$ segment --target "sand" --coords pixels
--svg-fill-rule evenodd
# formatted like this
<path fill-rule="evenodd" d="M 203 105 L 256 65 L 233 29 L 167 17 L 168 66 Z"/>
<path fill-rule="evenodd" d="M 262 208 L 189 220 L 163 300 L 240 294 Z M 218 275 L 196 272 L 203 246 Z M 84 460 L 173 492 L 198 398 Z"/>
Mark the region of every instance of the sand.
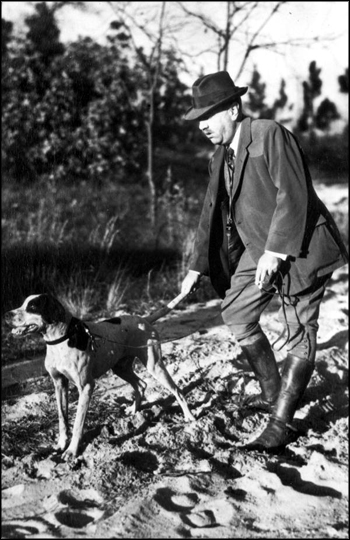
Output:
<path fill-rule="evenodd" d="M 293 423 L 296 430 L 294 440 L 278 455 L 243 451 L 241 445 L 260 432 L 266 424 L 268 416 L 261 413 L 242 413 L 240 405 L 244 396 L 258 391 L 258 385 L 239 347 L 221 319 L 219 300 L 180 306 L 156 325 L 161 334 L 164 360 L 171 375 L 185 391 L 189 405 L 197 419 L 195 423 L 185 424 L 178 404 L 141 367 L 137 367 L 140 376 L 147 382 L 146 399 L 139 413 L 132 417 L 126 416 L 126 407 L 131 403 L 132 389 L 110 373 L 98 380 L 88 415 L 83 453 L 74 464 L 67 464 L 51 451 L 57 432 L 57 422 L 52 383 L 47 376 L 28 383 L 25 393 L 3 402 L 2 413 L 4 440 L 2 466 L 2 538 L 348 538 L 348 268 L 344 267 L 335 272 L 326 292 L 321 311 L 315 371 Z M 279 305 L 276 297 L 262 317 L 262 325 L 269 339 L 274 341 L 282 327 L 276 316 Z M 335 197 L 335 189 L 323 187 L 322 194 L 331 210 L 344 211 L 346 196 L 340 188 Z M 75 411 L 77 394 L 71 391 L 71 417 Z M 277 356 L 278 365 L 282 367 L 286 353 L 283 349 Z"/>

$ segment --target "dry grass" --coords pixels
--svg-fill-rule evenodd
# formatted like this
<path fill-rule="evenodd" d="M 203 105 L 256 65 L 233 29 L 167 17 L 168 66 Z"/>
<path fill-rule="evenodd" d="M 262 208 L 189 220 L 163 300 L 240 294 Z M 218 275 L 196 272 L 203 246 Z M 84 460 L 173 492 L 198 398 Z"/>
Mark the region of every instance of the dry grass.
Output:
<path fill-rule="evenodd" d="M 183 188 L 175 186 L 169 170 L 164 190 L 158 201 L 158 227 L 152 231 L 148 218 L 148 200 L 146 187 L 135 184 L 126 186 L 110 183 L 101 188 L 83 183 L 69 187 L 38 183 L 30 186 L 19 187 L 4 181 L 3 198 L 2 307 L 3 311 L 19 306 L 28 295 L 48 292 L 58 297 L 75 316 L 82 318 L 113 316 L 120 310 L 142 315 L 177 295 L 187 268 L 190 245 L 192 241 L 199 210 L 199 202 L 186 195 Z M 42 351 L 41 338 L 28 338 L 24 340 L 13 340 L 4 327 L 3 360 L 28 356 Z"/>

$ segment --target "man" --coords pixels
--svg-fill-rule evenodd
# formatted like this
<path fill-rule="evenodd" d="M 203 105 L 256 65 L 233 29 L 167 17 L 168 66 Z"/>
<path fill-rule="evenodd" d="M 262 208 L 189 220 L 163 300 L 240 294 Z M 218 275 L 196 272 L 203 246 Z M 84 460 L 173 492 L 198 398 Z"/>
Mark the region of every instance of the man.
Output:
<path fill-rule="evenodd" d="M 193 85 L 193 104 L 185 115 L 185 120 L 199 120 L 199 127 L 217 148 L 209 164 L 210 179 L 200 219 L 189 271 L 182 284 L 182 293 L 191 293 L 198 287 L 201 275 L 208 275 L 214 288 L 222 299 L 222 318 L 234 334 L 259 382 L 262 393 L 247 400 L 246 407 L 268 411 L 270 416 L 267 426 L 260 436 L 246 447 L 253 449 L 274 450 L 288 444 L 288 428 L 314 369 L 320 304 L 327 284 L 334 270 L 347 263 L 347 254 L 334 221 L 325 206 L 316 195 L 302 152 L 293 134 L 273 120 L 253 120 L 242 113 L 241 96 L 247 92 L 247 87 L 237 87 L 225 70 L 199 78 Z M 274 292 L 279 292 L 282 305 L 279 313 L 284 326 L 284 331 L 274 348 L 287 347 L 287 356 L 280 376 L 271 346 L 259 323 L 261 315 L 273 297 Z"/>

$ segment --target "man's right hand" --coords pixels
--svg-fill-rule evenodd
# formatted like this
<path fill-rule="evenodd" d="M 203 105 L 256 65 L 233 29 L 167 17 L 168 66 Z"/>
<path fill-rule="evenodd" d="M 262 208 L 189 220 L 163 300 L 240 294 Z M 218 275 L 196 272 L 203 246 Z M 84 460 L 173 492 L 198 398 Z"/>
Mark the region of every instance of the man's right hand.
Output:
<path fill-rule="evenodd" d="M 186 295 L 192 293 L 196 291 L 199 285 L 201 274 L 195 271 L 191 270 L 189 270 L 187 274 L 182 283 L 181 292 L 181 294 L 185 294 Z"/>

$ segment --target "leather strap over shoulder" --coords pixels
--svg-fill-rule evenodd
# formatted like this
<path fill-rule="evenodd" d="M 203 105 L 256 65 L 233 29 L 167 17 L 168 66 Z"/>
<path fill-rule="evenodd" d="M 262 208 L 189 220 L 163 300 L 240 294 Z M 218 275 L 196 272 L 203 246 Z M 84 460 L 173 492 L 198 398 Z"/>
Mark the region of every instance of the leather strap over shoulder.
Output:
<path fill-rule="evenodd" d="M 80 350 L 85 351 L 88 346 L 90 340 L 91 342 L 91 347 L 94 351 L 94 338 L 89 329 L 87 325 L 82 321 L 74 317 L 72 317 L 65 335 L 55 340 L 47 341 L 46 344 L 50 346 L 56 345 L 65 341 L 68 340 L 68 346 Z"/>

